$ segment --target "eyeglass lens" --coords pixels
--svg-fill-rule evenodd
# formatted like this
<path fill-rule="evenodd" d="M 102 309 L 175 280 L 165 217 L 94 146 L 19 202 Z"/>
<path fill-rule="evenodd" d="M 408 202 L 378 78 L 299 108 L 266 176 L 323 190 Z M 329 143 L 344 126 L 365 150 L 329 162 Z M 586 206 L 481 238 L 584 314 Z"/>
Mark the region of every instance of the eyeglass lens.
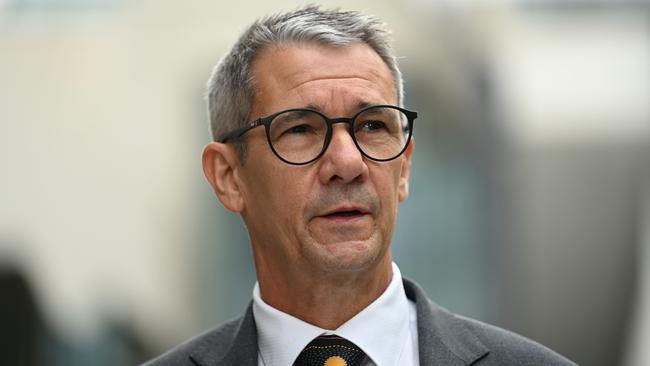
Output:
<path fill-rule="evenodd" d="M 316 158 L 322 150 L 325 143 L 328 129 L 327 122 L 320 114 L 307 110 L 295 110 L 281 113 L 274 118 L 269 127 L 269 139 L 274 150 L 281 158 L 289 162 L 298 164 L 308 162 Z M 363 153 L 373 159 L 380 160 L 392 159 L 401 153 L 405 146 L 409 137 L 408 117 L 398 109 L 387 107 L 374 107 L 363 111 L 355 117 L 353 124 L 352 131 L 359 147 Z"/>

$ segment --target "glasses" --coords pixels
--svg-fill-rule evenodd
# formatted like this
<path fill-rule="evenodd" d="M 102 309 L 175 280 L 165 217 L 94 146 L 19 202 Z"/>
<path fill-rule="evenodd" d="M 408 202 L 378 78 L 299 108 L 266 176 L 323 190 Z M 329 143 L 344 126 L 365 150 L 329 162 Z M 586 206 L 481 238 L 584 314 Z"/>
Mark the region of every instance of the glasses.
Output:
<path fill-rule="evenodd" d="M 247 126 L 232 131 L 223 136 L 219 141 L 223 143 L 240 137 L 252 129 L 262 125 L 265 127 L 267 139 L 271 149 L 278 158 L 288 164 L 297 165 L 309 164 L 322 156 L 326 150 L 331 140 L 333 132 L 333 125 L 337 123 L 347 123 L 349 127 L 349 132 L 356 146 L 365 157 L 377 161 L 390 161 L 400 156 L 406 149 L 412 135 L 414 121 L 417 117 L 417 112 L 411 111 L 392 105 L 376 105 L 362 109 L 350 118 L 329 118 L 316 110 L 300 108 L 284 110 L 251 122 Z"/>

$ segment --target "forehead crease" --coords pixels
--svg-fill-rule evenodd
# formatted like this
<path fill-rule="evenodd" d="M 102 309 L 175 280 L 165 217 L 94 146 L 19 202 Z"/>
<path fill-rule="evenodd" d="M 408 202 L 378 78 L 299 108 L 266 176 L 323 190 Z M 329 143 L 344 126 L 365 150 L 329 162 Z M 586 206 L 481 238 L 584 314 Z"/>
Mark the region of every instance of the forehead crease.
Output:
<path fill-rule="evenodd" d="M 329 98 L 321 99 L 316 99 L 307 97 L 301 98 L 303 103 L 299 107 L 315 110 L 325 114 L 329 109 L 333 101 L 337 100 L 343 102 L 348 113 L 353 111 L 360 110 L 366 107 L 386 103 L 381 97 L 356 93 L 344 96 L 333 90 L 325 90 L 321 93 L 328 93 Z"/>
<path fill-rule="evenodd" d="M 361 77 L 355 76 L 326 76 L 322 77 L 313 77 L 306 80 L 300 82 L 288 90 L 293 90 L 302 87 L 307 84 L 313 82 L 339 81 L 359 81 L 365 83 L 372 83 L 373 81 Z"/>
<path fill-rule="evenodd" d="M 356 102 L 370 104 L 376 104 L 383 101 L 387 97 L 386 92 L 391 93 L 392 89 L 381 85 L 374 81 L 358 77 L 342 77 L 338 78 L 328 78 L 312 79 L 290 89 L 287 91 L 294 92 L 304 100 L 312 102 L 316 99 L 323 101 L 332 101 L 340 99 L 353 103 Z"/>

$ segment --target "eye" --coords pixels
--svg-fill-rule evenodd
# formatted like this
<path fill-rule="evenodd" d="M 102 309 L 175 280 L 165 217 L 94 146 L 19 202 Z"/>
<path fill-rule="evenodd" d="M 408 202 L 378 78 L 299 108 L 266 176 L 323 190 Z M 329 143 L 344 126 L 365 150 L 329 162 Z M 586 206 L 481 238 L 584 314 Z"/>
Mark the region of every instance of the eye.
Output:
<path fill-rule="evenodd" d="M 284 133 L 287 134 L 302 134 L 307 133 L 313 130 L 312 126 L 305 124 L 300 124 L 287 129 Z"/>
<path fill-rule="evenodd" d="M 358 130 L 362 130 L 365 132 L 375 131 L 380 130 L 386 130 L 386 123 L 380 120 L 367 120 L 362 122 L 359 126 Z"/>

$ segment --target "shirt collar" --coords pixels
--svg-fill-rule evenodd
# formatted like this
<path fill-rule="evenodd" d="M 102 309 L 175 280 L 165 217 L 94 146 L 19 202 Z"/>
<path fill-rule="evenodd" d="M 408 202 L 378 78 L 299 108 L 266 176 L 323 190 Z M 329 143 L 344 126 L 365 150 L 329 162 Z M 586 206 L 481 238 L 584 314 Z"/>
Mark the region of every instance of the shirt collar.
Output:
<path fill-rule="evenodd" d="M 403 348 L 409 332 L 409 304 L 404 291 L 401 274 L 397 265 L 392 263 L 393 274 L 392 279 L 386 290 L 378 298 L 359 313 L 335 330 L 328 330 L 317 327 L 276 309 L 265 303 L 261 297 L 258 283 L 256 283 L 253 292 L 253 312 L 258 332 L 258 342 L 260 355 L 266 366 L 291 365 L 305 346 L 316 337 L 322 334 L 335 334 L 345 338 L 359 346 L 373 361 L 377 366 L 392 365 L 398 364 Z"/>

